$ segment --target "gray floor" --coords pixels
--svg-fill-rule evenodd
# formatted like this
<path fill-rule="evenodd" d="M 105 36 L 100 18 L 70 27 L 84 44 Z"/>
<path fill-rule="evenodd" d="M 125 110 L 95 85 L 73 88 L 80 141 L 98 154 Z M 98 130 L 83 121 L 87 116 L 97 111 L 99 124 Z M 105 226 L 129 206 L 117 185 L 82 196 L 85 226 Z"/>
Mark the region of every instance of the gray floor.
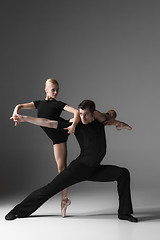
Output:
<path fill-rule="evenodd" d="M 70 197 L 72 201 L 71 207 L 69 206 L 66 218 L 62 218 L 60 214 L 60 195 L 53 198 L 46 203 L 31 216 L 23 219 L 17 219 L 13 221 L 5 221 L 4 218 L 5 214 L 13 208 L 18 202 L 22 200 L 24 196 L 20 196 L 16 198 L 4 201 L 1 205 L 0 224 L 0 239 L 6 240 L 13 239 L 20 240 L 37 239 L 41 240 L 48 239 L 46 240 L 54 239 L 59 240 L 63 239 L 72 240 L 80 240 L 84 239 L 101 240 L 105 239 L 112 240 L 135 240 L 140 239 L 151 240 L 159 240 L 160 230 L 160 189 L 155 189 L 149 190 L 145 189 L 132 191 L 132 195 L 134 206 L 134 215 L 139 218 L 139 223 L 132 223 L 125 221 L 121 221 L 117 219 L 117 208 L 118 204 L 116 191 L 112 189 L 106 191 L 99 189 L 97 193 L 91 189 L 90 191 L 82 190 L 76 193 L 74 191 L 70 191 Z"/>

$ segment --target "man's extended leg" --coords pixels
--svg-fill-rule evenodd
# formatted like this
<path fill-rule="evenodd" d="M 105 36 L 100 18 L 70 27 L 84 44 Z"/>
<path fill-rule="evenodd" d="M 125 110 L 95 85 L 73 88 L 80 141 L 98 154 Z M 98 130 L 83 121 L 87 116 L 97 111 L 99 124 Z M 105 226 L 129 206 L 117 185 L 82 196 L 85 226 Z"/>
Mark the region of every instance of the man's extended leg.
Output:
<path fill-rule="evenodd" d="M 90 181 L 104 182 L 108 182 L 117 181 L 117 187 L 119 198 L 119 204 L 118 215 L 119 219 L 122 219 L 137 222 L 137 219 L 132 216 L 133 211 L 131 198 L 130 187 L 130 175 L 128 169 L 119 167 L 118 166 L 108 165 L 100 165 L 97 169 L 95 173 L 90 177 L 87 179 Z M 127 219 L 124 219 L 124 216 L 127 217 Z"/>
<path fill-rule="evenodd" d="M 33 192 L 19 204 L 16 206 L 6 215 L 5 219 L 8 220 L 14 220 L 15 218 L 19 218 L 26 217 L 33 213 L 34 212 L 43 204 L 50 198 L 59 192 L 68 187 L 79 182 L 84 181 L 93 173 L 93 169 L 89 168 L 84 165 L 79 163 L 79 161 L 75 160 L 63 171 L 54 178 L 52 182 L 51 182 L 47 185 Z"/>

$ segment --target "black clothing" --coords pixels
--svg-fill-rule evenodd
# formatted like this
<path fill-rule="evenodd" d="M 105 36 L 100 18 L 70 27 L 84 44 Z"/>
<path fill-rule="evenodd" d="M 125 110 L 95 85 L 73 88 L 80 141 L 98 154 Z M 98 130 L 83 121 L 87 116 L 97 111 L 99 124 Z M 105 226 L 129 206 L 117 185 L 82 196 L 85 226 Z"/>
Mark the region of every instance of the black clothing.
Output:
<path fill-rule="evenodd" d="M 132 206 L 130 191 L 130 176 L 129 171 L 125 168 L 109 165 L 102 165 L 98 164 L 102 161 L 106 151 L 106 141 L 105 137 L 104 126 L 96 121 L 94 121 L 86 125 L 79 123 L 76 128 L 75 134 L 80 145 L 81 151 L 79 157 L 75 160 L 70 163 L 68 167 L 54 178 L 52 182 L 45 186 L 37 190 L 32 193 L 12 210 L 18 217 L 25 217 L 31 214 L 42 205 L 46 201 L 57 193 L 70 186 L 77 183 L 88 180 L 89 181 L 108 182 L 113 181 L 117 181 L 118 185 L 117 185 L 119 197 L 119 206 L 118 213 L 122 215 L 129 214 L 133 213 Z M 58 127 L 62 127 L 62 123 L 60 123 Z"/>
<path fill-rule="evenodd" d="M 96 120 L 92 121 L 92 122 L 85 125 L 81 122 L 78 123 L 75 130 L 75 135 L 78 142 L 81 150 L 80 155 L 76 158 L 82 163 L 88 166 L 92 167 L 96 166 L 101 162 L 104 157 L 106 153 L 106 139 L 105 134 L 104 127 L 101 123 Z M 66 130 L 62 130 L 65 128 L 72 124 L 71 123 L 66 121 L 65 122 L 59 121 L 57 130 L 58 129 L 64 132 Z"/>
<path fill-rule="evenodd" d="M 52 120 L 58 120 L 64 108 L 67 104 L 61 101 L 58 101 L 55 99 L 51 100 L 42 100 L 34 101 L 34 104 L 35 106 L 38 111 L 38 112 L 37 116 L 41 118 L 46 118 Z"/>
<path fill-rule="evenodd" d="M 118 213 L 122 215 L 129 214 L 133 213 L 130 192 L 130 177 L 129 173 L 127 169 L 115 166 L 109 165 L 100 165 L 96 167 L 88 167 L 77 160 L 73 160 L 68 167 L 54 178 L 52 182 L 45 186 L 33 192 L 25 199 L 18 205 L 12 210 L 19 218 L 28 216 L 34 212 L 43 204 L 50 198 L 59 192 L 68 187 L 75 184 L 83 181 L 87 181 L 106 182 L 117 181 L 118 185 L 117 186 L 119 197 L 119 206 Z"/>
<path fill-rule="evenodd" d="M 42 100 L 34 101 L 34 104 L 37 110 L 38 110 L 37 117 L 42 118 L 44 118 L 52 120 L 59 120 L 65 122 L 65 121 L 69 122 L 68 121 L 60 117 L 61 114 L 66 104 L 66 103 L 59 101 L 55 100 Z M 57 144 L 68 141 L 67 140 L 69 135 L 67 132 L 68 131 L 60 131 L 56 129 L 44 127 L 41 127 L 50 139 L 52 140 L 53 144 Z"/>
<path fill-rule="evenodd" d="M 106 139 L 105 134 L 104 127 L 102 124 L 95 120 L 85 125 L 80 122 L 77 126 L 75 130 L 75 135 L 80 146 L 81 151 L 79 157 L 76 159 L 79 159 L 80 162 L 85 164 L 86 165 L 91 167 L 96 166 L 101 162 L 105 155 L 106 151 Z"/>

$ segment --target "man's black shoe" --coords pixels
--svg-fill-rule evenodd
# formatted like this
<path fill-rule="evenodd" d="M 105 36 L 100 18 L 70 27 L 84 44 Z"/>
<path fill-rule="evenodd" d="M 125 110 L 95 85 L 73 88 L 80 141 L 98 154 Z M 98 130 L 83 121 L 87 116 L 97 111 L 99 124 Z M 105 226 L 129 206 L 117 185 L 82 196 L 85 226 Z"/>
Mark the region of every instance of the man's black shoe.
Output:
<path fill-rule="evenodd" d="M 126 215 L 118 215 L 118 218 L 121 220 L 127 220 L 128 221 L 137 223 L 138 221 L 138 219 L 134 217 L 130 214 Z"/>
<path fill-rule="evenodd" d="M 13 211 L 11 210 L 5 217 L 6 220 L 13 220 L 17 218 L 17 214 Z"/>

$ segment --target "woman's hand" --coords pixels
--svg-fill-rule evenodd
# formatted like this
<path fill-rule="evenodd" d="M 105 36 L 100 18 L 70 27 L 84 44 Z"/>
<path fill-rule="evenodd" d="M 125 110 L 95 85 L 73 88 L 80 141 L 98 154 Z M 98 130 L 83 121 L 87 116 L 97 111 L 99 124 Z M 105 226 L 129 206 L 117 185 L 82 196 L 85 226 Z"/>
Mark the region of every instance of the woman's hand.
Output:
<path fill-rule="evenodd" d="M 74 135 L 75 130 L 75 126 L 73 126 L 73 123 L 72 125 L 66 128 L 64 128 L 64 130 L 68 130 L 68 134 L 72 134 L 73 133 Z"/>
<path fill-rule="evenodd" d="M 13 116 L 9 118 L 11 119 L 15 122 L 15 126 L 16 126 L 20 123 L 25 121 L 23 121 L 23 116 L 19 114 L 16 114 Z"/>

